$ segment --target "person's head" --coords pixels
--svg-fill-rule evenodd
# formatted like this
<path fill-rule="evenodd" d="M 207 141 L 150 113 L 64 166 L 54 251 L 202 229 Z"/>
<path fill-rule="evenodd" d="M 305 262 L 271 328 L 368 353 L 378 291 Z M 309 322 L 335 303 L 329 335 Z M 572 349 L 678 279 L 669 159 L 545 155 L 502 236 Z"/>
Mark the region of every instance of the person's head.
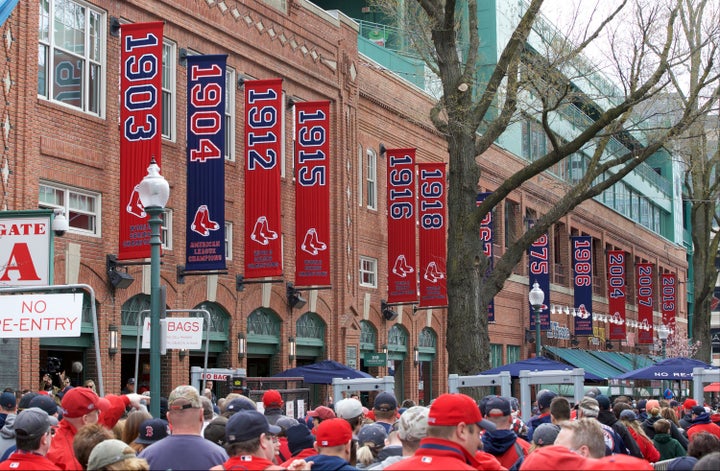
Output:
<path fill-rule="evenodd" d="M 18 451 L 22 451 L 38 453 L 44 455 L 48 452 L 54 432 L 53 428 L 58 424 L 57 419 L 48 415 L 45 411 L 39 408 L 29 408 L 22 411 L 16 416 L 14 424 L 16 446 Z"/>
<path fill-rule="evenodd" d="M 691 412 L 692 408 L 698 405 L 696 400 L 689 398 L 683 402 L 682 407 L 684 411 L 685 414 L 689 414 Z"/>
<path fill-rule="evenodd" d="M 175 388 L 170 394 L 168 398 L 168 408 L 167 417 L 174 434 L 191 434 L 200 435 L 203 424 L 203 411 L 199 393 L 193 386 L 187 385 L 182 385 Z"/>
<path fill-rule="evenodd" d="M 661 409 L 660 414 L 663 418 L 678 425 L 678 419 L 674 409 L 669 407 L 666 407 Z"/>
<path fill-rule="evenodd" d="M 214 387 L 214 382 L 211 380 L 207 380 L 205 384 L 205 388 L 208 389 L 210 389 L 212 391 Z"/>
<path fill-rule="evenodd" d="M 95 392 L 97 392 L 96 390 L 96 386 L 94 380 L 90 379 L 86 380 L 83 386 L 92 390 Z"/>
<path fill-rule="evenodd" d="M 18 403 L 18 411 L 21 411 L 30 407 L 30 403 L 33 399 L 41 394 L 34 392 L 30 392 L 23 394 Z"/>
<path fill-rule="evenodd" d="M 671 427 L 670 423 L 671 422 L 666 419 L 658 419 L 653 425 L 653 427 L 656 434 L 665 434 L 669 433 Z"/>
<path fill-rule="evenodd" d="M 87 469 L 89 458 L 92 451 L 98 444 L 104 441 L 116 438 L 113 432 L 109 429 L 100 424 L 96 423 L 85 426 L 79 429 L 73 440 L 73 450 L 76 458 L 83 468 Z"/>
<path fill-rule="evenodd" d="M 533 430 L 532 444 L 537 448 L 555 444 L 556 439 L 560 431 L 560 427 L 553 423 L 543 423 Z"/>
<path fill-rule="evenodd" d="M 406 399 L 402 402 L 401 406 L 402 408 L 407 409 L 416 405 L 414 401 L 410 399 Z"/>
<path fill-rule="evenodd" d="M 275 457 L 277 434 L 281 431 L 280 427 L 269 424 L 265 416 L 260 411 L 240 411 L 229 418 L 225 427 L 225 438 L 226 442 L 225 446 L 230 456 L 248 455 L 252 455 L 271 460 Z"/>
<path fill-rule="evenodd" d="M 599 406 L 597 400 L 593 398 L 588 397 L 584 397 L 578 405 L 578 418 L 597 418 L 599 414 Z"/>
<path fill-rule="evenodd" d="M 0 409 L 4 413 L 15 413 L 17 406 L 17 398 L 14 392 L 7 391 L 0 394 Z"/>
<path fill-rule="evenodd" d="M 660 404 L 658 400 L 654 399 L 649 399 L 651 400 L 647 400 L 645 408 L 646 412 L 650 415 L 658 415 L 659 413 L 660 408 Z M 657 411 L 654 410 L 657 409 Z"/>
<path fill-rule="evenodd" d="M 133 442 L 146 446 L 148 446 L 168 436 L 168 422 L 162 419 L 157 419 L 150 417 L 145 420 L 137 426 L 137 435 Z"/>
<path fill-rule="evenodd" d="M 237 412 L 243 410 L 257 410 L 256 404 L 248 398 L 244 396 L 239 396 L 225 403 L 223 415 L 228 418 Z"/>
<path fill-rule="evenodd" d="M 638 413 L 642 413 L 646 411 L 646 405 L 648 401 L 645 399 L 641 399 L 637 401 L 636 406 Z"/>
<path fill-rule="evenodd" d="M 221 416 L 216 417 L 204 428 L 203 432 L 203 436 L 208 440 L 217 444 L 221 446 L 225 446 L 225 437 L 226 425 L 228 420 L 229 419 L 221 415 Z"/>
<path fill-rule="evenodd" d="M 510 402 L 508 399 L 498 396 L 492 396 L 485 404 L 485 419 L 493 423 L 498 430 L 510 430 L 512 423 L 512 414 Z"/>
<path fill-rule="evenodd" d="M 30 407 L 37 407 L 44 410 L 48 415 L 56 417 L 58 416 L 58 409 L 57 404 L 53 398 L 48 395 L 38 395 L 33 397 L 30 401 L 28 405 Z"/>
<path fill-rule="evenodd" d="M 83 426 L 98 423 L 100 413 L 102 404 L 102 401 L 95 392 L 88 388 L 78 387 L 71 389 L 63 395 L 61 403 L 61 407 L 63 411 L 63 420 L 67 420 L 77 429 Z"/>
<path fill-rule="evenodd" d="M 324 406 L 319 406 L 313 410 L 307 412 L 308 417 L 312 417 L 314 425 L 316 426 L 324 421 L 329 419 L 336 418 L 336 414 L 331 408 Z"/>
<path fill-rule="evenodd" d="M 386 391 L 382 391 L 375 398 L 373 406 L 373 411 L 375 415 L 376 421 L 392 423 L 394 422 L 396 417 L 398 404 L 395 395 Z"/>
<path fill-rule="evenodd" d="M 537 402 L 538 410 L 542 413 L 547 412 L 549 408 L 553 398 L 554 398 L 558 395 L 555 392 L 545 389 L 538 392 L 537 397 Z"/>
<path fill-rule="evenodd" d="M 388 436 L 385 427 L 377 423 L 363 425 L 358 435 L 358 439 L 357 462 L 365 466 L 370 464 L 375 461 L 380 451 L 384 448 L 386 440 Z"/>
<path fill-rule="evenodd" d="M 286 430 L 285 434 L 287 438 L 289 450 L 293 456 L 295 456 L 302 451 L 306 449 L 313 448 L 315 439 L 306 425 L 299 423 L 290 427 Z"/>
<path fill-rule="evenodd" d="M 214 410 L 213 405 L 211 399 L 204 395 L 200 397 L 203 410 L 203 417 L 204 421 L 211 421 L 214 416 Z"/>
<path fill-rule="evenodd" d="M 132 410 L 127 416 L 123 428 L 121 436 L 121 440 L 130 445 L 138 436 L 140 431 L 140 427 L 142 423 L 152 418 L 151 414 L 143 410 Z"/>
<path fill-rule="evenodd" d="M 565 421 L 560 424 L 561 429 L 558 434 L 554 444 L 563 446 L 584 457 L 601 458 L 605 455 L 605 446 L 604 435 L 600 424 L 597 420 L 589 418 L 583 418 L 573 421 Z"/>
<path fill-rule="evenodd" d="M 359 400 L 347 398 L 337 402 L 334 407 L 336 416 L 349 422 L 348 423 L 356 434 L 362 424 L 364 416 L 363 407 Z"/>
<path fill-rule="evenodd" d="M 280 393 L 276 390 L 271 389 L 264 392 L 262 397 L 262 401 L 265 409 L 275 409 L 284 407 L 284 402 Z"/>
<path fill-rule="evenodd" d="M 399 418 L 394 427 L 397 428 L 397 434 L 399 439 L 402 444 L 404 452 L 412 452 L 418 448 L 421 440 L 427 436 L 429 408 L 421 406 L 415 406 L 406 410 Z"/>
<path fill-rule="evenodd" d="M 598 403 L 600 412 L 601 411 L 609 411 L 611 408 L 611 404 L 610 400 L 606 395 L 600 394 L 595 397 L 595 398 Z"/>
<path fill-rule="evenodd" d="M 474 454 L 482 445 L 480 434 L 482 428 L 493 430 L 495 427 L 493 423 L 483 419 L 478 406 L 472 398 L 466 395 L 458 393 L 452 394 L 447 393 L 441 395 L 434 400 L 430 406 L 428 417 L 428 426 L 427 435 L 431 437 L 449 440 L 454 442 L 466 449 L 470 454 Z"/>
<path fill-rule="evenodd" d="M 346 420 L 338 418 L 331 418 L 320 423 L 316 428 L 316 440 L 314 446 L 319 455 L 339 456 L 347 461 L 350 457 L 350 453 L 352 445 L 352 430 L 349 424 Z"/>
<path fill-rule="evenodd" d="M 619 419 L 620 415 L 623 411 L 628 410 L 632 411 L 632 407 L 629 403 L 622 401 L 616 401 L 613 406 L 612 411 L 616 418 Z"/>
<path fill-rule="evenodd" d="M 691 413 L 692 419 L 696 419 L 699 416 L 706 413 L 705 407 L 701 406 L 695 406 L 691 409 Z"/>
<path fill-rule="evenodd" d="M 706 455 L 699 459 L 693 468 L 693 471 L 714 471 L 720 468 L 720 451 L 716 451 Z"/>
<path fill-rule="evenodd" d="M 569 420 L 571 415 L 571 410 L 569 401 L 565 397 L 561 396 L 557 396 L 551 400 L 549 409 L 551 417 L 552 422 L 557 424 L 562 421 Z"/>
<path fill-rule="evenodd" d="M 115 470 L 125 470 L 130 469 L 134 470 L 141 469 L 149 469 L 147 468 L 138 468 L 137 463 L 131 464 L 127 460 L 137 460 L 135 451 L 124 442 L 116 439 L 111 439 L 99 443 L 91 452 L 88 462 L 88 471 Z M 142 461 L 147 465 L 146 461 Z"/>
<path fill-rule="evenodd" d="M 699 459 L 712 452 L 720 449 L 720 438 L 708 432 L 699 432 L 692 436 L 687 449 L 687 455 L 692 456 Z"/>

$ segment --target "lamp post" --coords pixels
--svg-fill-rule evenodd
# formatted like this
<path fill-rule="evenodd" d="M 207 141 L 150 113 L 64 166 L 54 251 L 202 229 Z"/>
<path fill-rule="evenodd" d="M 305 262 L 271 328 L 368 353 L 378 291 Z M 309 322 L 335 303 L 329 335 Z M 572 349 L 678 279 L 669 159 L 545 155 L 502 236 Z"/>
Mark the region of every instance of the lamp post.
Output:
<path fill-rule="evenodd" d="M 541 356 L 541 325 L 540 316 L 545 294 L 539 286 L 538 282 L 534 282 L 532 288 L 529 293 L 529 302 L 533 309 L 535 314 L 536 347 L 536 357 Z"/>
<path fill-rule="evenodd" d="M 160 364 L 160 341 L 161 337 L 160 326 L 161 303 L 160 268 L 160 248 L 161 244 L 160 231 L 162 220 L 161 215 L 169 197 L 169 185 L 166 179 L 160 175 L 160 169 L 153 157 L 148 168 L 148 173 L 138 186 L 138 194 L 146 212 L 149 216 L 149 223 L 151 231 L 150 245 L 151 249 L 151 285 L 150 300 L 151 304 L 150 360 L 150 390 L 151 394 L 150 413 L 155 418 L 160 418 L 160 403 L 159 399 L 161 395 Z"/>
<path fill-rule="evenodd" d="M 666 357 L 666 344 L 670 333 L 670 329 L 665 324 L 661 324 L 657 332 L 659 340 L 660 338 L 662 348 L 661 353 L 663 359 L 667 358 Z"/>

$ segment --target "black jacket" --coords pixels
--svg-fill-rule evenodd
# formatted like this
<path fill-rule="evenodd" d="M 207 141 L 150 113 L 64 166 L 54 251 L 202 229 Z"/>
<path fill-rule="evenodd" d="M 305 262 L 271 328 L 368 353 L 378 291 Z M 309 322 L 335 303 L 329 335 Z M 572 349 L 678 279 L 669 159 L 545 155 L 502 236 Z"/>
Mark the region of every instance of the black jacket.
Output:
<path fill-rule="evenodd" d="M 643 429 L 648 437 L 652 440 L 655 436 L 654 423 L 663 417 L 658 415 L 656 416 L 649 416 L 642 424 Z M 687 450 L 688 444 L 688 440 L 686 437 L 672 421 L 671 422 L 670 435 L 674 438 Z"/>
<path fill-rule="evenodd" d="M 618 421 L 613 412 L 606 410 L 599 411 L 598 421 L 612 428 L 621 438 L 629 454 L 638 458 L 644 458 L 640 449 L 635 440 L 628 431 L 624 424 Z"/>

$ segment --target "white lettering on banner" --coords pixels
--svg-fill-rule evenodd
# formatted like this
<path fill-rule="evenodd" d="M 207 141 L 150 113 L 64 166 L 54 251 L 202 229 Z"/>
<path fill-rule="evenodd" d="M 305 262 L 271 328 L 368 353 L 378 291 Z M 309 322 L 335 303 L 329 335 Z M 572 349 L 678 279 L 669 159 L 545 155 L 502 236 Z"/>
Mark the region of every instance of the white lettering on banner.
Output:
<path fill-rule="evenodd" d="M 161 329 L 164 324 L 166 337 L 165 348 L 170 349 L 198 349 L 202 348 L 203 340 L 204 318 L 166 318 L 161 320 Z M 144 322 L 143 329 L 142 348 L 150 348 L 150 318 L 146 317 Z"/>
<path fill-rule="evenodd" d="M 29 338 L 52 337 L 79 337 L 81 333 L 81 322 L 83 295 L 79 293 L 66 293 L 62 294 L 20 295 L 12 295 L 0 296 L 0 338 Z"/>

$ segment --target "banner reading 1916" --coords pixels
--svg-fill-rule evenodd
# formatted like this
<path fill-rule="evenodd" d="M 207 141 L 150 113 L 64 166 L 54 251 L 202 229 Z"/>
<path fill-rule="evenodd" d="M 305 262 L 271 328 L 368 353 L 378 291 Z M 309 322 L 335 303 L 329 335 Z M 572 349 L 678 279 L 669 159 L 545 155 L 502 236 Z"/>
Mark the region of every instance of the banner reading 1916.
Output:
<path fill-rule="evenodd" d="M 420 307 L 447 306 L 446 253 L 446 190 L 445 163 L 423 163 L 417 165 L 419 172 L 418 186 L 419 196 L 419 220 L 420 232 L 419 236 L 420 252 L 420 298 L 419 303 Z"/>
<path fill-rule="evenodd" d="M 592 237 L 588 236 L 573 236 L 571 240 L 572 259 L 573 267 L 574 301 L 574 306 L 578 315 L 574 319 L 575 335 L 580 336 L 589 336 L 593 335 L 592 303 L 592 283 L 593 279 L 592 270 Z"/>
<path fill-rule="evenodd" d="M 611 250 L 607 252 L 608 292 L 608 314 L 616 321 L 609 324 L 609 340 L 626 340 L 626 334 L 626 253 L 621 250 Z M 621 319 L 623 322 L 616 322 Z"/>
<path fill-rule="evenodd" d="M 187 59 L 187 108 L 187 205 L 186 240 L 186 270 L 224 270 L 226 266 L 225 254 L 224 177 L 225 133 L 224 125 L 225 107 L 225 85 L 226 55 L 190 55 Z"/>
<path fill-rule="evenodd" d="M 283 121 L 282 110 L 282 78 L 245 81 L 245 260 L 245 279 L 282 275 L 281 217 L 280 172 Z"/>
<path fill-rule="evenodd" d="M 330 285 L 330 189 L 329 185 L 330 121 L 329 117 L 330 107 L 329 101 L 295 102 L 295 187 L 296 261 L 295 284 L 301 286 Z"/>
<path fill-rule="evenodd" d="M 416 197 L 415 180 L 415 149 L 387 149 L 386 153 L 387 161 L 387 202 L 388 212 L 387 216 L 388 246 L 388 303 L 405 303 L 417 301 L 416 240 L 416 212 L 415 201 Z"/>
<path fill-rule="evenodd" d="M 147 174 L 147 168 L 154 156 L 157 165 L 161 167 L 162 121 L 162 66 L 163 22 L 121 24 L 120 130 L 120 204 L 118 260 L 150 257 L 150 232 L 146 213 L 139 197 L 137 186 Z"/>

